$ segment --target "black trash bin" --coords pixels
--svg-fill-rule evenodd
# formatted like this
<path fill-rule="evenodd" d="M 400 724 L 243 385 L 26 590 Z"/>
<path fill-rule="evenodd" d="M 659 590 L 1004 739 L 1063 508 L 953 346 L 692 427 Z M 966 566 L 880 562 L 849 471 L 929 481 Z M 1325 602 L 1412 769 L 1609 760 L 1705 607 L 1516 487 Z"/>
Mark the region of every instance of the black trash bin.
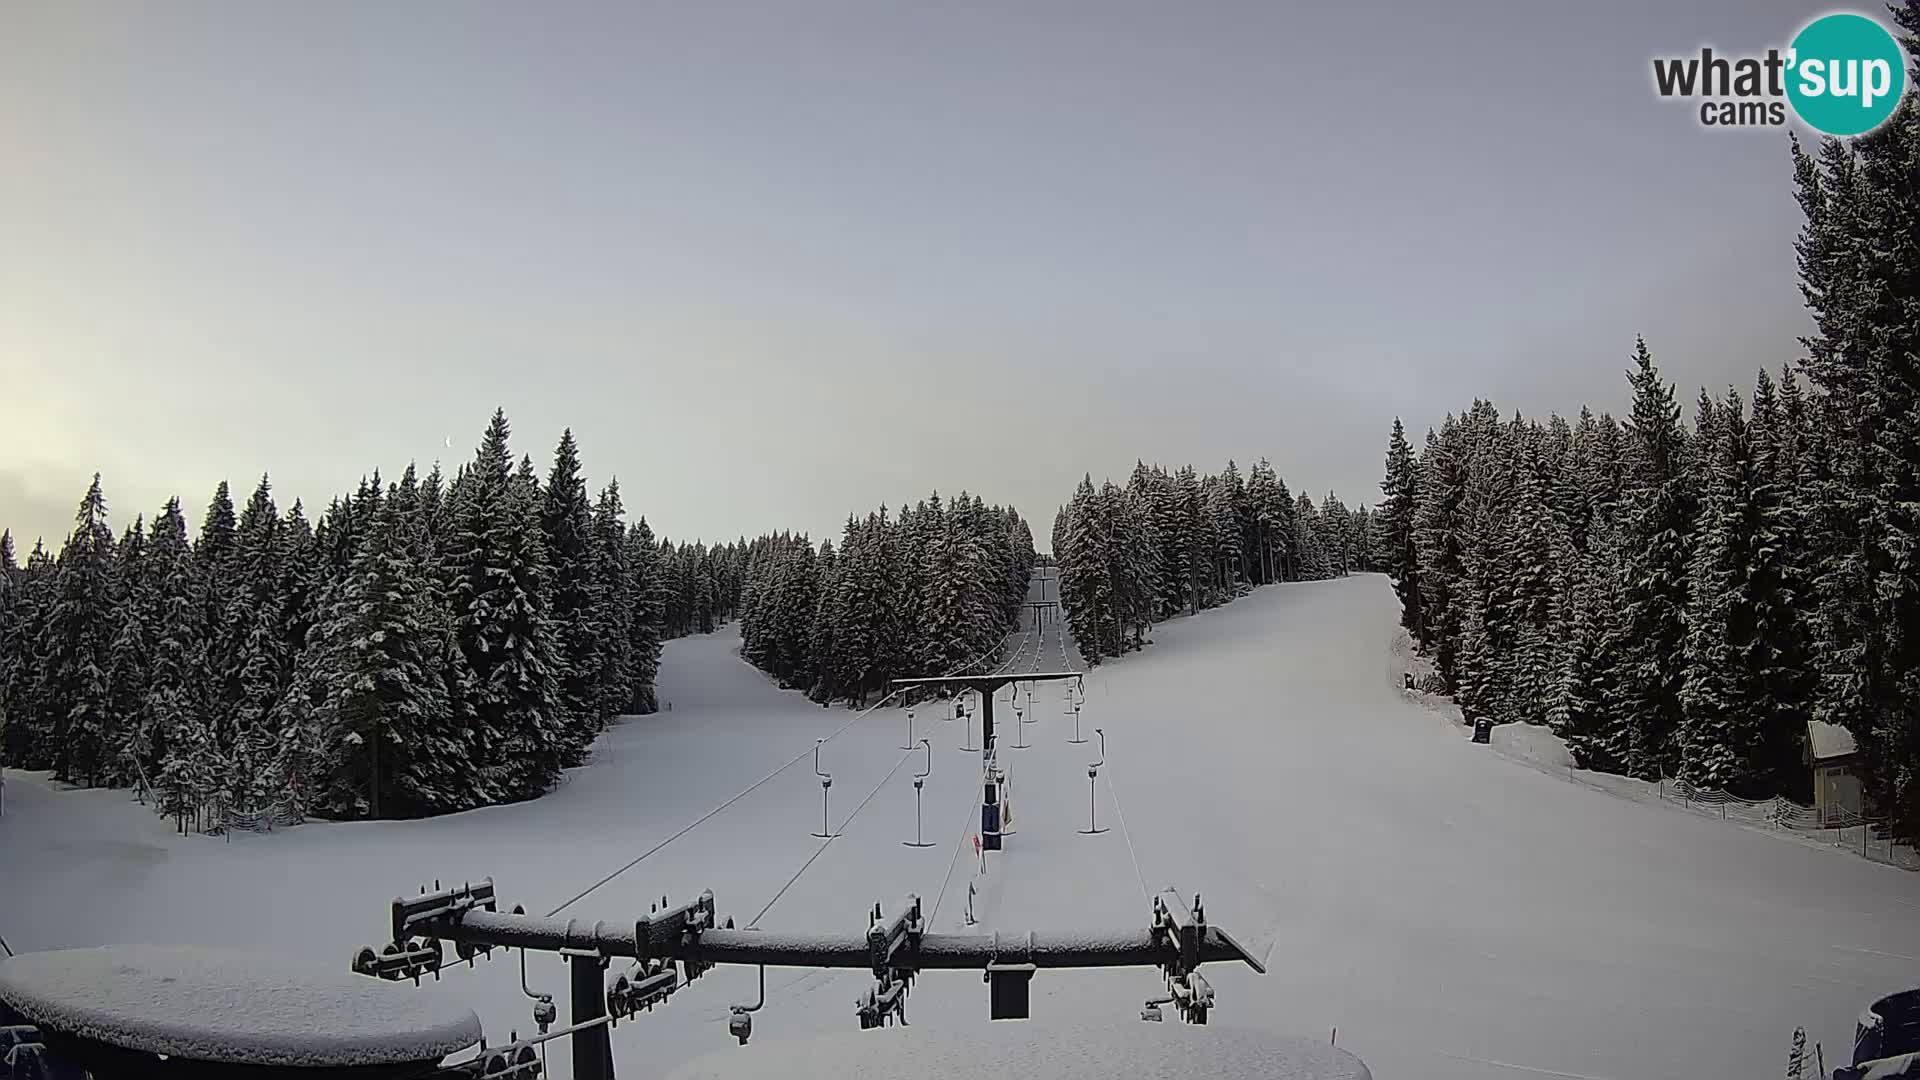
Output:
<path fill-rule="evenodd" d="M 1857 1025 L 1853 1065 L 1858 1065 L 1912 1053 L 1920 1052 L 1920 988 L 1887 995 L 1876 1001 L 1863 1012 Z"/>
<path fill-rule="evenodd" d="M 1472 742 L 1483 744 L 1490 743 L 1490 736 L 1492 724 L 1489 718 L 1478 718 L 1473 722 L 1472 737 Z"/>

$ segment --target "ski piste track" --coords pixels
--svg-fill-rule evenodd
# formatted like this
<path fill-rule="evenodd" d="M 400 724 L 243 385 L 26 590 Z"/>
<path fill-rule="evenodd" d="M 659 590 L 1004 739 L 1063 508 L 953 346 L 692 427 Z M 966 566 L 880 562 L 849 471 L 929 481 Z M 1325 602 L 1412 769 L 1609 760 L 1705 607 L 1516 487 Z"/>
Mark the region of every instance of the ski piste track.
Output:
<path fill-rule="evenodd" d="M 1010 848 L 983 856 L 979 849 L 980 815 L 976 798 L 963 801 L 962 826 L 951 848 L 938 889 L 920 892 L 929 930 L 969 928 L 977 931 L 1016 930 L 997 919 L 1002 893 L 1016 881 L 1009 873 L 989 874 L 990 865 L 1002 864 L 1018 845 L 1018 822 L 1005 831 Z M 1056 608 L 1046 611 L 1025 607 L 1020 626 L 1007 634 L 984 656 L 1001 658 L 981 674 L 1017 676 L 1052 671 L 1087 672 Z M 996 740 L 1003 771 L 1025 773 L 1014 753 L 1040 748 L 1027 738 L 1027 728 L 1039 726 L 1042 707 L 1070 722 L 1081 687 L 1062 683 L 1015 684 L 1002 691 L 1001 729 Z M 908 763 L 919 758 L 918 746 L 909 746 L 846 816 L 838 820 L 781 886 L 743 926 L 756 928 Z M 548 913 L 555 916 L 731 806 L 812 754 L 803 752 Z M 919 702 L 908 719 L 909 735 L 931 741 L 933 736 L 923 725 L 964 729 L 979 712 L 970 702 L 966 719 L 956 720 L 950 707 L 959 699 L 940 698 Z M 1144 922 L 1152 900 L 1108 771 L 1102 781 L 1141 897 L 1133 918 L 1113 923 Z M 809 971 L 767 984 L 766 999 L 770 1004 L 794 992 L 810 992 L 834 980 L 852 987 L 846 972 Z M 1088 735 L 1049 762 L 1055 783 L 1071 785 L 1090 759 L 1095 740 Z M 1057 597 L 1057 570 L 1039 567 L 1029 585 L 1028 604 Z M 899 694 L 890 692 L 873 705 L 864 708 L 820 740 L 822 748 L 892 702 Z M 960 764 L 960 772 L 978 777 L 977 731 L 970 742 L 955 740 L 955 746 L 974 760 Z M 952 912 L 944 923 L 939 916 L 949 895 L 964 909 L 957 926 Z M 971 673 L 981 660 L 974 657 L 943 675 Z M 1158 991 L 1150 979 L 1140 981 L 1142 999 Z M 703 1018 L 716 1024 L 725 1020 L 729 1010 L 717 1010 Z M 1065 927 L 1084 925 L 1085 920 L 1066 913 L 1069 922 L 1050 924 Z M 1063 740 L 1070 730 L 1056 723 L 1047 725 Z M 956 885 L 955 868 L 967 868 Z M 915 724 L 927 712 L 935 717 Z M 1057 799 L 1035 800 L 1051 806 Z"/>
<path fill-rule="evenodd" d="M 965 673 L 997 653 L 1005 657 L 988 674 L 1039 673 L 1042 659 L 1057 651 L 1062 671 L 1084 671 L 1075 659 L 1070 658 L 1063 620 L 1043 618 L 1039 610 L 1029 610 L 1019 629 L 1007 633 L 993 648 L 954 667 L 942 677 Z M 679 830 L 547 912 L 548 917 L 556 916 L 682 837 L 810 756 L 805 750 Z M 914 745 L 902 746 L 902 756 L 837 827 L 833 827 L 810 856 L 779 891 L 745 924 L 750 928 L 758 926 L 761 920 L 825 850 L 913 756 Z M 901 695 L 893 690 L 872 705 L 864 708 L 816 743 L 816 749 L 826 745 Z M 1046 598 L 1049 584 L 1057 586 L 1057 580 L 1050 568 L 1040 568 L 1029 583 L 1028 602 Z M 940 898 L 937 894 L 932 901 L 928 923 L 935 928 Z M 1016 632 L 1021 637 L 1010 655 L 1005 648 Z M 1012 705 L 1020 687 L 1016 684 L 1008 693 L 1007 704 Z M 942 715 L 941 720 L 951 722 L 954 717 Z M 1035 703 L 1029 691 L 1028 707 Z M 1022 725 L 1015 723 L 1016 736 Z"/>
<path fill-rule="evenodd" d="M 1063 682 L 1037 685 L 1023 733 L 1004 690 L 998 756 L 1012 774 L 1015 830 L 982 876 L 969 839 L 979 828 L 979 758 L 948 702 L 922 701 L 910 740 L 931 743 L 923 835 L 936 846 L 905 846 L 916 835 L 911 777 L 927 754 L 910 750 L 905 708 L 878 707 L 851 715 L 782 690 L 738 658 L 738 638 L 727 634 L 669 642 L 660 692 L 674 709 L 618 722 L 596 745 L 593 761 L 532 802 L 419 821 L 309 825 L 230 841 L 178 835 L 123 791 L 63 791 L 30 774 L 9 773 L 6 815 L 0 818 L 0 932 L 16 951 L 134 942 L 264 948 L 328 970 L 345 970 L 354 948 L 385 939 L 392 898 L 435 880 L 493 877 L 502 905 L 615 923 L 711 888 L 721 914 L 773 930 L 863 930 L 874 903 L 916 892 L 939 932 L 1136 927 L 1144 923 L 1142 884 L 1204 895 L 1210 918 L 1260 953 L 1271 946 L 1268 975 L 1222 967 L 1214 1023 L 1339 1041 L 1382 1078 L 1776 1076 L 1796 1024 L 1834 1060 L 1862 1007 L 1920 972 L 1920 876 L 1655 804 L 1619 799 L 1490 754 L 1398 690 L 1396 600 L 1378 576 L 1261 588 L 1224 608 L 1154 626 L 1149 648 L 1087 670 L 1081 735 L 1103 728 L 1108 750 L 1096 788 L 1097 836 L 1088 826 L 1088 766 L 1099 743 L 1071 744 L 1074 721 Z M 670 1073 L 675 1065 L 731 1047 L 725 1023 L 732 1002 L 753 1002 L 757 971 L 715 968 L 657 1011 L 620 1025 L 612 1039 L 622 1075 Z M 755 1015 L 754 1047 L 854 1028 L 853 1000 L 872 981 L 857 972 L 769 972 L 766 1008 Z M 1035 1022 L 1104 1023 L 1133 1018 L 1161 985 L 1153 972 L 1113 969 L 1040 974 L 1032 985 Z M 498 955 L 411 992 L 446 996 L 476 1010 L 492 1043 L 531 1032 L 517 955 Z M 913 1027 L 980 1022 L 986 991 L 977 979 L 932 972 L 915 983 L 907 1019 Z M 1012 633 L 992 665 L 1005 671 L 1081 667 L 1058 621 Z M 534 953 L 526 960 L 529 987 L 566 1000 L 562 963 Z M 810 757 L 823 738 L 821 767 L 834 775 L 829 842 L 808 835 L 821 829 L 821 790 Z M 566 1053 L 548 1053 L 552 1069 L 567 1076 Z"/>
<path fill-rule="evenodd" d="M 951 711 L 956 697 L 920 701 L 913 709 L 913 737 L 931 740 L 940 733 L 952 733 L 949 744 L 969 756 L 957 769 L 972 780 L 973 797 L 962 799 L 961 826 L 944 862 L 946 869 L 936 889 L 919 891 L 930 931 L 967 928 L 977 931 L 1014 930 L 1014 925 L 999 926 L 980 905 L 997 906 L 998 889 L 988 888 L 987 865 L 1001 863 L 1006 850 L 982 858 L 975 844 L 980 833 L 980 808 L 977 800 L 980 734 L 975 725 L 970 740 L 961 733 L 977 718 L 978 706 L 969 702 L 967 719 L 955 719 Z M 1000 661 L 980 673 L 1015 676 L 1045 671 L 1087 671 L 1056 609 L 1047 616 L 1027 608 L 1018 629 L 1008 632 L 986 656 L 999 655 Z M 1071 718 L 1070 695 L 1077 689 L 1067 684 L 1014 684 L 1002 693 L 997 741 L 1002 767 L 1013 773 L 1024 759 L 1012 757 L 1015 752 L 1036 748 L 1021 729 L 1038 724 L 1039 710 L 1046 705 L 1062 717 Z M 848 829 L 854 820 L 907 764 L 920 758 L 919 749 L 902 748 L 900 757 L 845 817 L 839 821 L 779 890 L 743 925 L 756 927 L 787 892 Z M 836 979 L 851 987 L 854 980 L 843 972 L 810 971 L 768 983 L 768 1002 L 796 989 L 812 989 Z M 1028 602 L 1043 601 L 1057 595 L 1057 570 L 1039 567 L 1029 586 Z M 824 737 L 823 746 L 894 700 L 891 692 Z M 1143 921 L 1151 902 L 1143 879 L 1139 914 L 1133 921 Z M 1078 759 L 1057 779 L 1067 784 L 1086 762 Z M 947 671 L 946 676 L 968 673 L 980 662 L 976 658 Z M 728 1013 L 718 1010 L 707 1019 L 722 1022 Z M 964 909 L 957 920 L 947 898 Z M 1062 739 L 1069 732 L 1058 724 L 1052 726 Z M 1150 980 L 1143 983 L 1143 996 L 1154 989 Z M 1018 824 L 1006 834 L 1013 846 Z M 799 763 L 798 757 L 781 766 L 783 770 Z M 1090 737 L 1077 751 L 1094 745 Z M 939 918 L 944 905 L 949 918 Z"/>

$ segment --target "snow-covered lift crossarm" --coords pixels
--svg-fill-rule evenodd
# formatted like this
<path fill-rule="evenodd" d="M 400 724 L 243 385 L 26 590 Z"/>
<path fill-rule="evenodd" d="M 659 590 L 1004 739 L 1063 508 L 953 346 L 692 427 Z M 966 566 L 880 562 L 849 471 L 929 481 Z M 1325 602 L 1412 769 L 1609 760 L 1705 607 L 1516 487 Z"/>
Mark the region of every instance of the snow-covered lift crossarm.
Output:
<path fill-rule="evenodd" d="M 587 950 L 607 958 L 668 958 L 704 966 L 722 964 L 825 968 L 866 968 L 871 966 L 870 941 L 865 935 L 796 933 L 718 928 L 687 934 L 684 940 L 644 947 L 634 927 L 479 910 L 414 924 L 414 932 L 430 942 L 439 939 L 481 951 L 490 946 L 544 951 Z M 1034 931 L 1023 934 L 915 934 L 910 949 L 897 955 L 894 967 L 916 970 L 984 970 L 997 959 L 1030 962 L 1037 968 L 1158 967 L 1177 959 L 1174 936 L 1150 928 L 1133 931 Z M 1202 927 L 1190 953 L 1192 963 L 1242 961 L 1262 971 L 1261 963 L 1218 927 Z M 366 969 L 355 963 L 361 973 L 403 979 L 416 976 L 412 968 Z M 437 951 L 416 945 L 395 955 L 414 956 Z M 427 975 L 441 965 L 431 961 L 417 972 Z"/>
<path fill-rule="evenodd" d="M 1135 930 L 960 934 L 926 933 L 919 898 L 909 894 L 889 919 L 876 904 L 865 932 L 796 933 L 733 929 L 732 920 L 718 920 L 711 891 L 678 906 L 655 909 L 632 923 L 588 922 L 497 911 L 491 880 L 393 901 L 393 940 L 383 951 L 361 948 L 351 965 L 356 972 L 396 981 L 437 974 L 445 963 L 445 943 L 452 943 L 458 960 L 472 961 L 496 948 L 530 949 L 566 955 L 573 971 L 572 1025 L 575 1075 L 584 1079 L 613 1075 L 607 1025 L 657 1003 L 716 964 L 865 969 L 877 980 L 856 1009 L 863 1029 L 903 1020 L 907 991 L 916 975 L 927 970 L 982 970 L 990 986 L 990 1017 L 1021 1020 L 1028 1016 L 1028 983 L 1038 969 L 1138 966 L 1161 969 L 1170 995 L 1155 1001 L 1176 1003 L 1187 1021 L 1206 1024 L 1213 991 L 1197 973 L 1202 964 L 1239 961 L 1264 974 L 1264 964 L 1225 931 L 1207 923 L 1197 895 L 1191 905 L 1171 890 L 1155 898 L 1145 926 Z M 634 959 L 636 967 L 603 992 L 601 971 L 614 959 Z M 743 1043 L 751 1032 L 751 1007 L 736 1007 L 732 1030 Z"/>
<path fill-rule="evenodd" d="M 1084 673 L 1071 671 L 1056 671 L 893 679 L 890 684 L 895 690 L 912 689 L 947 691 L 972 690 L 981 695 L 983 735 L 982 750 L 990 755 L 995 746 L 995 732 L 993 712 L 993 696 L 999 689 L 1012 684 L 1070 680 L 1076 682 L 1084 679 Z"/>
<path fill-rule="evenodd" d="M 1007 824 L 1010 819 L 1005 800 L 1007 777 L 997 757 L 994 705 L 996 692 L 1005 686 L 1067 680 L 1073 686 L 1080 686 L 1084 673 L 1072 671 L 1016 673 L 1003 672 L 990 674 L 894 679 L 890 684 L 894 692 L 906 689 L 937 691 L 943 694 L 973 691 L 979 695 L 981 706 L 982 738 L 980 747 L 983 781 L 979 838 L 986 851 L 1001 850 L 1003 836 L 1010 834 Z M 1016 742 L 1016 748 L 1025 748 L 1023 744 Z"/>

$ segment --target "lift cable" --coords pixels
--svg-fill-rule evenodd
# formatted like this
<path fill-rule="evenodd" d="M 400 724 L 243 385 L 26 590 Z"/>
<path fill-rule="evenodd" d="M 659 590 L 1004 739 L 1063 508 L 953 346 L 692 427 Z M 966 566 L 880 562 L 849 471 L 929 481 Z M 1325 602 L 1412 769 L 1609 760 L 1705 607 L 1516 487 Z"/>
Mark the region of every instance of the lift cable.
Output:
<path fill-rule="evenodd" d="M 1152 895 L 1140 867 L 1136 849 L 1126 822 L 1117 789 L 1114 783 L 1111 769 L 1106 769 L 1105 773 L 1112 802 L 1143 896 L 1151 904 Z M 1068 663 L 1065 650 L 1064 632 L 1061 639 L 1061 646 L 1063 663 Z"/>
<path fill-rule="evenodd" d="M 963 818 L 963 825 L 940 888 L 934 897 L 927 920 L 927 925 L 931 927 L 936 925 L 937 914 L 949 885 L 959 857 L 973 828 L 973 818 L 976 808 L 970 803 Z M 1063 623 L 1056 623 L 1054 630 L 1062 661 L 1062 670 L 1075 670 L 1068 658 L 1066 647 L 1066 633 Z M 1044 651 L 1044 633 L 1035 647 L 1035 665 Z M 1136 855 L 1133 862 L 1144 893 L 1146 888 Z M 1122 818 L 1122 830 L 1125 835 L 1125 824 Z M 1132 847 L 1130 837 L 1128 841 L 1130 852 Z M 1118 803 L 1116 795 L 1115 806 L 1118 812 Z M 1111 779 L 1109 774 L 1110 794 L 1111 790 Z"/>
<path fill-rule="evenodd" d="M 717 815 L 807 757 L 820 745 L 832 740 L 886 704 L 902 691 L 893 690 L 874 704 L 856 714 L 814 746 L 809 747 L 701 816 L 670 835 L 625 864 L 576 894 L 547 913 L 548 918 L 556 916 L 578 901 L 630 870 L 644 860 Z M 970 667 L 988 655 L 988 650 L 954 668 L 944 678 Z M 1004 638 L 992 648 L 1004 647 Z"/>
<path fill-rule="evenodd" d="M 1111 768 L 1104 770 L 1115 812 L 1144 898 L 1151 904 L 1152 896 L 1142 873 L 1135 846 L 1125 820 L 1118 792 L 1113 780 Z M 1062 641 L 1063 659 L 1064 655 L 1064 637 Z"/>
<path fill-rule="evenodd" d="M 880 781 L 829 836 L 825 838 L 815 851 L 746 926 L 750 929 L 756 927 L 760 920 L 817 859 L 835 839 L 844 834 L 845 829 L 907 761 L 919 753 L 917 749 L 905 752 L 895 766 L 884 775 Z"/>
<path fill-rule="evenodd" d="M 1144 898 L 1150 905 L 1152 901 L 1151 893 L 1144 878 L 1130 832 L 1126 824 L 1117 790 L 1114 785 L 1110 770 L 1106 775 L 1109 791 L 1127 848 Z"/>
<path fill-rule="evenodd" d="M 752 929 L 818 858 L 832 841 L 839 836 L 858 813 L 879 791 L 911 754 L 898 763 L 846 818 L 832 836 L 826 838 L 792 876 L 746 926 Z M 928 925 L 932 926 L 960 853 L 964 849 L 973 810 L 969 804 L 961 833 L 957 841 L 938 895 L 936 896 L 928 917 Z M 1030 641 L 1033 647 L 1033 670 L 1038 670 L 1038 662 L 1044 646 L 1044 633 L 1037 637 L 1031 629 L 1023 634 L 1022 640 L 1012 656 L 997 667 L 993 673 L 998 675 L 1016 662 L 1026 652 Z M 782 990 L 808 977 L 803 975 L 777 989 Z M 952 675 L 970 665 L 963 665 L 947 674 Z"/>
<path fill-rule="evenodd" d="M 1032 630 L 1023 630 L 1021 641 L 1013 654 L 994 668 L 989 674 L 997 675 L 1008 671 L 1019 659 L 1025 652 L 1028 642 L 1033 636 Z M 949 672 L 948 676 L 954 674 L 961 669 L 955 669 L 955 672 Z M 1011 637 L 1011 631 L 1006 636 Z M 1036 642 L 1036 652 L 1039 647 Z M 1004 637 L 1001 644 L 1004 645 Z"/>
<path fill-rule="evenodd" d="M 974 807 L 968 804 L 960 836 L 957 841 L 938 895 L 936 895 L 926 920 L 926 926 L 934 928 L 941 899 L 944 895 L 959 857 L 969 833 Z M 751 928 L 762 917 L 824 850 L 828 840 L 824 842 L 793 877 L 755 917 L 754 922 L 747 925 Z M 797 984 L 820 974 L 816 971 L 808 971 L 775 988 L 774 993 L 784 997 L 786 991 Z M 714 1020 L 726 1019 L 726 1015 L 715 1015 Z"/>
<path fill-rule="evenodd" d="M 972 830 L 972 825 L 977 808 L 970 802 L 965 807 L 966 813 L 963 819 L 963 827 L 957 841 L 941 886 L 933 901 L 927 921 L 929 927 L 936 926 L 935 920 L 941 903 L 949 884 L 960 855 Z"/>

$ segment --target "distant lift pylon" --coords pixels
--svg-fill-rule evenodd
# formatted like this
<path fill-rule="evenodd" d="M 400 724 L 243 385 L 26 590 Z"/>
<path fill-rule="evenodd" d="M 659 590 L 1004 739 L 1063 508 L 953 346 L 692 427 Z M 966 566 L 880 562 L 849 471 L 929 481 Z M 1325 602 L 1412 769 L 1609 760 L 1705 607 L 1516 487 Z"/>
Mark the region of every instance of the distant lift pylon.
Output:
<path fill-rule="evenodd" d="M 1084 673 L 1068 671 L 1055 671 L 924 678 L 892 679 L 891 688 L 897 690 L 917 687 L 955 692 L 975 689 L 981 698 L 983 791 L 980 839 L 984 850 L 1001 849 L 1002 821 L 1001 783 L 1004 777 L 997 766 L 993 705 L 995 693 L 1001 688 L 1022 683 L 1081 680 Z"/>

